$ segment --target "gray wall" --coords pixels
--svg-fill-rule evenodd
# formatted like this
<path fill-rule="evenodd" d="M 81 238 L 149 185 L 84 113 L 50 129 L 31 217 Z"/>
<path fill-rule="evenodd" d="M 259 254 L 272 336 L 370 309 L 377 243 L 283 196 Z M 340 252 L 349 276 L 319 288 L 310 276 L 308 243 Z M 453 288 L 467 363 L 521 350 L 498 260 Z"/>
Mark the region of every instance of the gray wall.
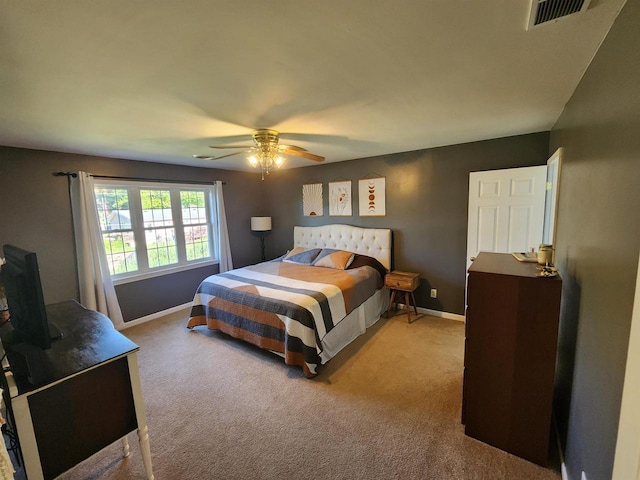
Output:
<path fill-rule="evenodd" d="M 13 243 L 38 252 L 46 303 L 50 303 L 78 297 L 71 219 L 66 178 L 52 177 L 52 172 L 84 170 L 94 174 L 206 181 L 219 179 L 227 182 L 224 190 L 233 260 L 236 267 L 254 263 L 260 260 L 259 235 L 249 230 L 250 216 L 273 216 L 273 230 L 266 234 L 266 251 L 269 258 L 280 255 L 292 246 L 292 226 L 346 223 L 362 226 L 391 228 L 394 232 L 395 268 L 421 273 L 423 281 L 415 296 L 419 306 L 459 314 L 464 314 L 464 299 L 468 182 L 468 173 L 474 171 L 544 164 L 547 158 L 548 132 L 533 134 L 330 164 L 274 172 L 262 183 L 258 174 L 188 167 L 4 147 L 0 147 L 0 214 L 4 227 L 0 231 L 0 244 Z M 117 291 L 125 319 L 129 320 L 188 302 L 201 278 L 216 271 L 213 267 L 118 286 Z M 387 212 L 386 217 L 359 217 L 357 200 L 353 201 L 353 217 L 328 217 L 328 181 L 351 178 L 353 198 L 357 199 L 357 180 L 371 174 L 386 176 Z M 318 218 L 302 217 L 301 186 L 311 180 L 323 181 L 325 192 L 325 216 Z M 438 299 L 431 299 L 428 293 L 431 287 L 438 289 Z"/>
<path fill-rule="evenodd" d="M 547 164 L 549 132 L 539 133 L 457 145 L 274 172 L 265 182 L 265 208 L 262 213 L 273 217 L 273 229 L 266 237 L 267 257 L 276 257 L 292 247 L 292 228 L 295 224 L 308 226 L 335 223 L 345 223 L 357 226 L 391 228 L 394 233 L 395 269 L 421 273 L 422 282 L 416 294 L 417 306 L 464 315 L 464 298 L 466 271 L 466 248 L 469 172 L 476 171 Z M 386 176 L 386 217 L 359 217 L 358 212 L 358 180 L 373 175 Z M 353 217 L 328 217 L 328 183 L 335 180 L 352 180 Z M 314 181 L 323 182 L 324 217 L 304 217 L 302 211 L 302 185 Z M 438 288 L 438 299 L 432 299 L 429 294 L 431 288 Z"/>
<path fill-rule="evenodd" d="M 204 278 L 210 275 L 219 273 L 218 265 L 214 265 L 179 272 L 168 275 L 155 277 L 143 280 L 117 285 L 115 287 L 116 294 L 123 313 L 124 320 L 128 321 L 140 318 L 150 314 L 172 308 L 192 301 L 195 291 Z"/>
<path fill-rule="evenodd" d="M 550 135 L 542 133 L 276 172 L 260 183 L 259 175 L 0 147 L 0 244 L 13 243 L 38 251 L 46 303 L 78 297 L 70 213 L 66 180 L 50 176 L 52 171 L 81 169 L 100 174 L 210 181 L 216 179 L 226 180 L 225 197 L 234 262 L 239 267 L 259 260 L 259 238 L 248 231 L 250 215 L 272 215 L 273 231 L 267 234 L 267 255 L 274 258 L 292 246 L 292 226 L 338 223 L 392 228 L 395 233 L 395 268 L 420 272 L 424 280 L 417 296 L 419 306 L 463 314 L 468 173 L 472 171 L 543 164 L 556 147 L 564 146 L 565 154 L 561 183 L 556 258 L 564 280 L 558 356 L 555 408 L 570 479 L 579 479 L 583 469 L 591 480 L 611 478 L 634 292 L 640 236 L 638 172 L 640 153 L 640 45 L 640 1 L 627 3 Z M 353 217 L 302 217 L 301 185 L 313 180 L 324 183 L 326 202 L 327 182 L 351 178 L 355 197 L 358 179 L 374 173 L 387 177 L 387 217 L 378 218 L 359 217 L 355 201 Z M 129 315 L 137 316 L 168 307 L 157 302 L 156 281 L 127 289 L 127 303 L 143 302 L 146 306 Z M 435 302 L 426 295 L 431 287 L 438 288 L 440 298 Z M 191 299 L 173 299 L 179 304 Z M 169 277 L 162 287 L 173 284 Z"/>
<path fill-rule="evenodd" d="M 214 180 L 225 180 L 224 193 L 234 265 L 241 266 L 259 261 L 259 250 L 248 233 L 250 228 L 250 216 L 257 215 L 255 199 L 261 197 L 264 185 L 258 174 L 188 167 L 5 147 L 0 147 L 0 245 L 11 243 L 37 252 L 46 304 L 79 297 L 78 291 L 71 217 L 66 177 L 53 177 L 51 172 L 84 170 L 93 174 L 210 182 Z M 153 279 L 118 286 L 117 290 L 125 319 L 129 320 L 191 301 L 199 278 L 218 271 L 216 266 L 163 277 L 163 280 Z"/>
<path fill-rule="evenodd" d="M 625 6 L 551 133 L 550 152 L 561 146 L 565 149 L 560 190 L 556 259 L 564 280 L 559 342 L 555 410 L 559 425 L 570 479 L 580 479 L 583 470 L 589 479 L 611 479 L 616 441 L 638 262 L 640 231 L 640 187 L 640 29 L 640 2 L 632 1 Z"/>

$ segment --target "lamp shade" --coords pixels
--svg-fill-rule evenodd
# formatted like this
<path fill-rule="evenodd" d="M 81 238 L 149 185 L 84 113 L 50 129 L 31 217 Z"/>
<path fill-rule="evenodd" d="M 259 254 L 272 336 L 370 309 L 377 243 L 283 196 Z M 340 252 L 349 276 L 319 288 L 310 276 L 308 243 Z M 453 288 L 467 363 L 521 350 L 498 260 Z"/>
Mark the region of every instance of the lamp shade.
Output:
<path fill-rule="evenodd" d="M 271 217 L 251 217 L 251 231 L 271 231 Z"/>

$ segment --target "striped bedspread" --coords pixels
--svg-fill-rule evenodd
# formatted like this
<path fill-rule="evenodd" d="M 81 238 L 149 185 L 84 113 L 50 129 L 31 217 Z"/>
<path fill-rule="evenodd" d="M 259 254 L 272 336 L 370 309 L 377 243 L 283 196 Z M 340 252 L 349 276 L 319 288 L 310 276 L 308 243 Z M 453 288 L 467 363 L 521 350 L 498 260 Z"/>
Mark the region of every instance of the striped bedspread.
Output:
<path fill-rule="evenodd" d="M 374 269 L 366 266 L 349 270 L 342 270 L 274 261 L 259 264 L 211 276 L 202 282 L 196 293 L 187 327 L 205 325 L 210 329 L 219 330 L 268 350 L 282 353 L 287 364 L 301 366 L 308 377 L 316 375 L 322 350 L 321 339 L 354 309 L 371 296 L 382 284 L 380 274 Z"/>

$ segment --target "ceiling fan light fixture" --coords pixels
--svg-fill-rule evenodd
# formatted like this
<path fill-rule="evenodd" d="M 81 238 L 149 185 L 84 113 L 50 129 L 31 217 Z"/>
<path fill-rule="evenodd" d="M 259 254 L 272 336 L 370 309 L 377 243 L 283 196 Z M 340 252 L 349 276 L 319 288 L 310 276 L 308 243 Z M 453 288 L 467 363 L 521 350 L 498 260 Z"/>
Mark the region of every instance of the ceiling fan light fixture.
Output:
<path fill-rule="evenodd" d="M 284 158 L 280 155 L 278 153 L 277 143 L 272 143 L 270 144 L 266 144 L 258 145 L 259 151 L 256 153 L 249 156 L 247 161 L 255 168 L 261 166 L 262 180 L 264 180 L 265 175 L 269 175 L 270 171 L 275 167 L 280 168 L 284 163 Z"/>
<path fill-rule="evenodd" d="M 256 168 L 260 165 L 263 181 L 273 168 L 281 168 L 285 161 L 285 155 L 299 157 L 309 160 L 318 162 L 322 162 L 326 159 L 321 156 L 310 153 L 304 148 L 293 145 L 279 145 L 279 132 L 269 129 L 260 129 L 252 131 L 252 136 L 255 146 L 233 145 L 220 145 L 210 146 L 210 148 L 219 149 L 237 149 L 244 150 L 223 155 L 216 158 L 212 157 L 205 157 L 216 160 L 239 154 L 245 154 L 247 160 L 252 167 Z M 204 156 L 193 156 L 197 158 L 205 158 Z"/>

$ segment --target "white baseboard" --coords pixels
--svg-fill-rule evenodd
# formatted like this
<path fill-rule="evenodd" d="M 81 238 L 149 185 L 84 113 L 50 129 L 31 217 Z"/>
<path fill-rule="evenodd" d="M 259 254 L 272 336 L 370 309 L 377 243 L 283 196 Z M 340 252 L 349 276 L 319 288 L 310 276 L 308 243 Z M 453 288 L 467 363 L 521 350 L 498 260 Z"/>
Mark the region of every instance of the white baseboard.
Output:
<path fill-rule="evenodd" d="M 175 313 L 188 308 L 193 304 L 189 302 L 184 304 L 175 306 L 165 310 L 161 311 L 142 317 L 129 321 L 125 322 L 118 330 L 123 330 L 127 328 L 147 322 L 170 314 Z"/>
<path fill-rule="evenodd" d="M 558 451 L 561 469 L 561 474 L 562 480 L 569 480 L 568 473 L 566 467 L 564 456 L 560 439 L 560 436 L 557 421 L 554 412 L 552 415 L 552 428 L 555 434 L 556 444 Z"/>
<path fill-rule="evenodd" d="M 179 311 L 191 307 L 192 303 L 191 302 L 180 305 L 126 322 L 118 329 L 121 330 L 153 320 Z M 426 315 L 458 321 L 465 322 L 465 316 L 457 314 L 418 307 L 418 312 Z M 399 303 L 398 307 L 405 308 L 404 304 Z"/>
<path fill-rule="evenodd" d="M 463 315 L 446 312 L 428 309 L 421 307 L 417 307 L 418 312 L 427 315 L 442 318 L 450 319 L 458 321 L 465 322 L 465 316 Z M 405 308 L 405 305 L 401 303 L 398 303 L 398 307 Z"/>
<path fill-rule="evenodd" d="M 440 311 L 422 308 L 423 307 L 418 307 L 418 311 L 426 314 L 432 316 L 444 318 L 458 321 L 465 322 L 465 316 L 463 315 Z"/>

